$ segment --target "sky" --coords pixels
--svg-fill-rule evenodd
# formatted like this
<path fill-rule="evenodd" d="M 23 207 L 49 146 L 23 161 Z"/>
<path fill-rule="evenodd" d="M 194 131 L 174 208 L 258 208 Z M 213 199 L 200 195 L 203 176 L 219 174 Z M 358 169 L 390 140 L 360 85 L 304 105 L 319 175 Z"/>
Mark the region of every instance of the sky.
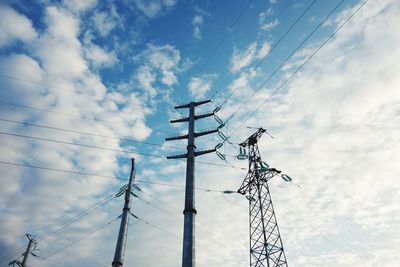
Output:
<path fill-rule="evenodd" d="M 195 110 L 199 113 L 221 109 L 215 114 L 227 124 L 220 131 L 230 139 L 218 150 L 227 160 L 222 160 L 214 153 L 197 157 L 196 162 L 196 266 L 245 266 L 249 265 L 248 200 L 240 194 L 224 194 L 220 191 L 238 189 L 247 172 L 247 162 L 236 159 L 238 145 L 261 126 L 269 131 L 259 141 L 261 156 L 269 165 L 282 171 L 294 179 L 290 183 L 276 177 L 270 181 L 271 194 L 289 266 L 399 267 L 400 226 L 400 167 L 396 159 L 400 158 L 400 31 L 400 2 L 395 0 L 253 0 L 249 1 L 137 0 L 104 1 L 98 0 L 38 1 L 0 0 L 0 217 L 0 267 L 20 258 L 27 244 L 26 232 L 38 240 L 36 255 L 29 258 L 29 266 L 111 266 L 124 199 L 115 197 L 130 175 L 131 158 L 135 158 L 136 184 L 131 216 L 124 265 L 175 267 L 181 265 L 185 171 L 185 160 L 167 160 L 165 156 L 182 153 L 186 148 L 185 141 L 164 142 L 165 138 L 186 133 L 186 123 L 170 124 L 169 120 L 186 116 L 187 110 L 174 110 L 175 105 L 207 99 L 213 100 Z M 196 138 L 197 150 L 210 149 L 223 142 L 217 134 Z M 212 117 L 196 121 L 196 130 L 215 129 L 220 124 Z"/>

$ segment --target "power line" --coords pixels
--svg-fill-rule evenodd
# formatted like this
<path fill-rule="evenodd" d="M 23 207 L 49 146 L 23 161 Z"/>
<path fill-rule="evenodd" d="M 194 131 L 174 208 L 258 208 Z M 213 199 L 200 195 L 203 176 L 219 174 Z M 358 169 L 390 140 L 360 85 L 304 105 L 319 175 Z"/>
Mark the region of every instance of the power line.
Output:
<path fill-rule="evenodd" d="M 119 219 L 119 215 L 118 217 L 102 225 L 90 232 L 81 237 L 82 238 L 77 239 L 65 246 L 48 255 L 45 259 L 49 259 L 49 258 L 54 256 L 55 255 L 68 248 L 85 239 L 91 235 L 97 232 L 102 229 L 111 224 Z"/>
<path fill-rule="evenodd" d="M 229 27 L 229 30 L 225 32 L 225 33 L 221 39 L 219 41 L 215 47 L 207 58 L 205 62 L 202 66 L 199 71 L 199 75 L 201 75 L 203 72 L 205 68 L 209 63 L 211 59 L 215 54 L 225 40 L 234 28 L 245 12 L 249 6 L 251 4 L 252 0 L 248 0 L 246 5 L 242 8 L 239 14 L 234 21 Z"/>
<path fill-rule="evenodd" d="M 46 113 L 49 113 L 62 116 L 72 117 L 87 121 L 96 122 L 114 123 L 117 121 L 113 120 L 106 120 L 95 118 L 87 118 L 78 114 L 65 113 L 47 109 L 25 105 L 20 104 L 16 103 L 8 102 L 0 100 L 0 104 L 5 105 L 12 106 L 17 108 L 21 108 L 35 110 Z M 161 130 L 152 128 L 152 131 L 157 132 L 170 134 L 174 134 L 172 132 L 166 131 Z"/>
<path fill-rule="evenodd" d="M 135 152 L 134 151 L 119 149 L 109 148 L 97 146 L 78 143 L 63 141 L 59 140 L 55 140 L 47 138 L 35 137 L 26 135 L 14 134 L 16 133 L 2 132 L 0 131 L 0 135 L 5 135 L 17 137 L 21 138 L 30 139 L 48 142 L 57 143 L 76 146 L 88 148 L 105 150 L 110 151 L 119 152 L 128 154 L 132 154 L 145 156 L 149 156 L 161 158 L 164 158 L 164 156 L 151 154 Z"/>
<path fill-rule="evenodd" d="M 48 129 L 66 132 L 92 136 L 123 141 L 131 142 L 148 145 L 178 149 L 184 150 L 183 148 L 179 147 L 162 144 L 136 140 L 128 138 L 120 138 L 118 137 L 99 134 L 92 133 L 88 132 L 84 132 L 80 131 L 67 129 L 53 126 L 49 126 L 45 125 L 26 122 L 12 120 L 8 119 L 0 118 L 0 122 L 1 121 L 29 126 L 30 126 Z"/>
<path fill-rule="evenodd" d="M 284 7 L 282 8 L 277 18 L 278 18 L 286 11 L 290 4 L 291 4 L 292 0 L 288 0 Z"/>
<path fill-rule="evenodd" d="M 166 230 L 163 228 L 149 222 L 133 214 L 132 215 L 133 217 L 140 221 L 157 229 L 178 239 L 180 239 L 176 234 L 172 233 L 167 230 Z"/>
<path fill-rule="evenodd" d="M 32 165 L 28 164 L 23 164 L 11 162 L 4 161 L 0 161 L 0 164 L 7 165 L 37 169 L 48 171 L 51 171 L 72 174 L 77 175 L 81 175 L 85 176 L 103 178 L 117 180 L 128 181 L 127 179 L 115 176 L 102 175 L 84 172 L 70 170 L 66 170 L 60 169 L 41 166 Z M 141 183 L 154 184 L 164 186 L 175 187 L 180 188 L 184 188 L 184 185 L 172 184 L 171 183 L 155 182 L 147 180 L 140 179 L 135 182 Z M 209 192 L 222 192 L 219 190 L 210 189 L 204 188 L 196 188 L 196 190 L 204 191 Z"/>
<path fill-rule="evenodd" d="M 203 74 L 204 70 L 206 67 L 210 62 L 212 58 L 218 50 L 229 35 L 233 30 L 244 14 L 245 12 L 248 8 L 253 0 L 248 0 L 244 7 L 243 7 L 238 15 L 232 24 L 228 26 L 228 29 L 211 52 L 209 56 L 208 56 L 203 64 L 200 68 L 198 72 L 198 76 L 201 76 L 199 75 Z M 185 95 L 189 92 L 188 91 L 184 91 L 186 92 Z"/>
<path fill-rule="evenodd" d="M 313 0 L 303 11 L 301 14 L 289 28 L 273 45 L 269 50 L 267 54 L 262 57 L 252 68 L 247 74 L 247 75 L 243 76 L 241 76 L 245 78 L 240 78 L 240 82 L 236 89 L 231 92 L 219 106 L 220 108 L 227 103 L 228 100 L 240 89 L 240 85 L 243 85 L 256 70 L 267 58 L 281 42 L 292 30 L 299 22 L 304 16 L 313 6 L 316 2 L 318 0 Z M 226 83 L 228 79 L 224 80 L 224 84 Z"/>
<path fill-rule="evenodd" d="M 122 153 L 139 155 L 144 156 L 154 157 L 161 158 L 165 158 L 165 156 L 152 154 L 135 152 L 127 150 L 119 149 L 108 148 L 91 145 L 77 143 L 69 142 L 58 140 L 50 139 L 46 138 L 36 137 L 26 135 L 14 134 L 16 133 L 2 132 L 0 130 L 0 135 L 5 135 L 28 139 L 43 141 L 48 142 L 57 143 L 76 146 L 88 148 L 104 150 L 118 152 Z M 197 161 L 198 163 L 203 164 L 218 166 L 220 166 L 232 168 L 232 167 L 236 168 L 240 168 L 239 167 L 209 162 Z"/>
<path fill-rule="evenodd" d="M 28 83 L 41 86 L 45 86 L 48 88 L 53 88 L 61 90 L 69 93 L 73 93 L 95 97 L 96 97 L 112 101 L 115 101 L 115 99 L 106 96 L 106 92 L 103 96 L 96 94 L 93 93 L 69 89 L 55 85 L 51 85 L 46 83 L 33 81 L 25 79 L 20 78 L 6 74 L 2 73 L 0 73 L 0 77 L 26 83 Z M 164 109 L 162 110 L 151 107 L 147 107 L 141 104 L 137 103 L 129 103 L 136 106 L 139 106 L 146 109 L 151 109 L 157 111 L 165 112 L 168 110 Z"/>
<path fill-rule="evenodd" d="M 59 232 L 66 228 L 68 226 L 82 218 L 85 217 L 91 213 L 98 208 L 103 206 L 105 205 L 115 198 L 115 194 L 113 193 L 104 199 L 96 203 L 96 204 L 89 208 L 83 211 L 77 215 L 63 223 L 58 229 L 49 231 L 37 239 L 40 241 L 46 239 L 46 238 Z"/>
<path fill-rule="evenodd" d="M 240 105 L 226 121 L 230 121 L 244 106 L 258 91 L 262 89 L 265 84 L 287 63 L 300 49 L 311 37 L 330 17 L 341 5 L 345 0 L 341 0 L 331 11 L 317 26 L 313 31 L 309 33 L 306 37 L 287 58 L 276 68 L 274 70 L 268 77 L 268 78 L 263 81 L 250 96 L 245 99 L 245 101 L 240 104 Z M 272 94 L 276 94 L 275 93 L 280 90 L 277 90 Z M 236 130 L 232 132 L 234 133 Z M 244 121 L 242 124 L 243 125 Z"/>
<path fill-rule="evenodd" d="M 357 14 L 360 9 L 365 6 L 365 4 L 370 0 L 366 0 L 334 31 L 309 57 L 289 76 L 280 84 L 276 90 L 274 90 L 270 96 L 262 102 L 260 106 L 259 105 L 255 111 L 254 111 L 244 120 L 241 123 L 232 133 L 233 134 L 241 127 L 268 101 L 290 80 L 316 55 L 336 34 L 338 32 L 346 25 L 348 21 L 350 21 L 353 17 L 353 16 Z M 340 4 L 345 0 L 343 0 L 338 4 Z"/>
<path fill-rule="evenodd" d="M 35 240 L 40 241 L 41 241 L 59 232 L 68 226 L 82 218 L 88 215 L 96 209 L 105 205 L 112 200 L 115 196 L 115 194 L 114 193 L 97 202 L 93 205 L 92 206 L 73 217 L 67 220 L 56 229 L 49 230 L 49 231 L 41 235 Z M 24 251 L 24 247 L 21 247 L 8 255 L 0 259 L 0 263 L 5 261 Z"/>

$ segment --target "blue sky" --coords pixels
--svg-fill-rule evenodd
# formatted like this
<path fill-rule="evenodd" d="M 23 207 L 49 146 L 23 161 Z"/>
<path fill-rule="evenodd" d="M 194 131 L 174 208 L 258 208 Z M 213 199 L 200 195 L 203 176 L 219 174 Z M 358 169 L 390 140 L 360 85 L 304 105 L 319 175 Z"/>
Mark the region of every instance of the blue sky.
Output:
<path fill-rule="evenodd" d="M 400 36 L 398 32 L 400 6 L 398 1 L 317 0 L 187 1 L 172 0 L 70 1 L 3 1 L 0 5 L 0 142 L 2 149 L 0 156 L 0 256 L 1 266 L 18 257 L 26 243 L 25 232 L 39 238 L 40 258 L 31 258 L 31 266 L 109 266 L 113 256 L 119 221 L 114 220 L 121 213 L 122 199 L 111 198 L 125 182 L 119 178 L 128 178 L 130 156 L 136 159 L 138 184 L 143 190 L 133 202 L 133 211 L 142 221 L 132 219 L 126 251 L 126 265 L 155 266 L 178 266 L 181 258 L 185 162 L 168 160 L 164 156 L 181 152 L 186 146 L 185 142 L 164 142 L 165 137 L 185 133 L 185 124 L 171 125 L 168 120 L 185 115 L 185 111 L 176 111 L 172 108 L 178 103 L 211 98 L 213 103 L 199 107 L 199 112 L 208 112 L 221 105 L 218 117 L 229 123 L 222 130 L 234 144 L 243 141 L 255 130 L 246 127 L 265 127 L 274 138 L 264 136 L 259 145 L 264 160 L 294 178 L 293 184 L 277 179 L 271 181 L 272 194 L 288 262 L 292 266 L 357 266 L 398 266 L 395 250 L 400 245 L 398 177 L 400 98 L 399 84 Z M 244 179 L 246 162 L 235 159 L 238 150 L 227 143 L 219 151 L 227 156 L 227 163 L 213 154 L 199 157 L 196 169 L 196 205 L 198 212 L 196 230 L 196 266 L 246 266 L 248 262 L 248 223 L 247 200 L 239 195 L 223 195 L 219 190 L 236 190 Z M 198 149 L 212 148 L 222 140 L 216 135 L 198 138 Z M 217 123 L 212 117 L 198 122 L 198 130 L 218 127 Z M 91 211 L 72 223 L 67 221 L 87 210 Z M 51 229 L 51 235 L 40 238 Z"/>

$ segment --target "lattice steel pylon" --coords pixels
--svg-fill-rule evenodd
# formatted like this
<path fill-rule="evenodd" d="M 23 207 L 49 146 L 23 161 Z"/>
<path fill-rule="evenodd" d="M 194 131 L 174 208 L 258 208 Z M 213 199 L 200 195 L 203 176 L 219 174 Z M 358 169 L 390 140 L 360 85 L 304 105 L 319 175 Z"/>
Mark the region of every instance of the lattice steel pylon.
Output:
<path fill-rule="evenodd" d="M 268 185 L 268 181 L 275 176 L 282 172 L 270 167 L 262 161 L 257 142 L 266 130 L 261 127 L 259 130 L 239 145 L 248 149 L 248 159 L 249 165 L 248 172 L 242 184 L 238 190 L 238 193 L 245 195 L 249 201 L 250 246 L 250 266 L 287 267 L 287 262 L 276 218 Z"/>

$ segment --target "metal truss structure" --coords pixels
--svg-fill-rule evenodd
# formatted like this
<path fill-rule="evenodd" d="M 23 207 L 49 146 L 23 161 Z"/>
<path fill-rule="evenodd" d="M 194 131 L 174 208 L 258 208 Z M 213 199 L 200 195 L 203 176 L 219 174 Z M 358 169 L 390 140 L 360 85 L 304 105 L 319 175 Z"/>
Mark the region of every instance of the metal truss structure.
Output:
<path fill-rule="evenodd" d="M 248 151 L 248 159 L 249 165 L 248 172 L 241 186 L 238 191 L 238 193 L 245 195 L 249 201 L 250 246 L 250 266 L 259 267 L 263 266 L 272 267 L 288 267 L 276 218 L 268 185 L 268 181 L 282 172 L 270 167 L 260 159 L 261 158 L 257 142 L 266 130 L 261 127 L 257 132 L 250 136 L 247 140 L 239 145 Z"/>

